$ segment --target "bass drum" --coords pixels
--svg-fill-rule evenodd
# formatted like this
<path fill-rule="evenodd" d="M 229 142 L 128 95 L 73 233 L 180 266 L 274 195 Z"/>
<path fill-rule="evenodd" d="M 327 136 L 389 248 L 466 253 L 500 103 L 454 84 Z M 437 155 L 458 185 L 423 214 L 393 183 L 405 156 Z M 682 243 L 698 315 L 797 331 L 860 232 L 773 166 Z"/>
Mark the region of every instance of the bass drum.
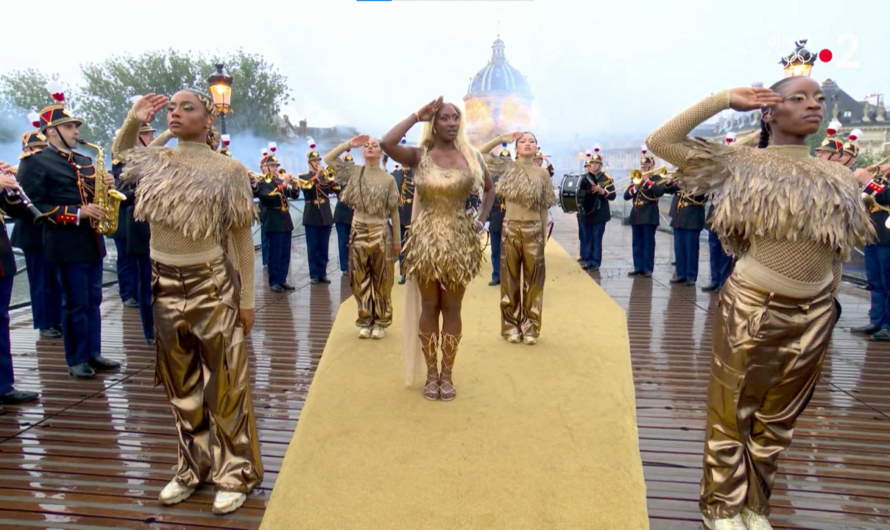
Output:
<path fill-rule="evenodd" d="M 575 213 L 579 211 L 580 203 L 580 195 L 579 185 L 583 176 L 579 175 L 573 175 L 569 174 L 563 176 L 559 191 L 560 192 L 559 199 L 560 206 L 565 213 Z"/>

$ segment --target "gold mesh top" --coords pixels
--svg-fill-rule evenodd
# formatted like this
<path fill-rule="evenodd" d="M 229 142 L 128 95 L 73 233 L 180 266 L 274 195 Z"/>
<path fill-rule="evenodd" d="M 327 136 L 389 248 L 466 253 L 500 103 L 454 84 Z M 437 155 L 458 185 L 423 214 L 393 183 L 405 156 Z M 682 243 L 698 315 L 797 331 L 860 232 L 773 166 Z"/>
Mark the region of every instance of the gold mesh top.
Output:
<path fill-rule="evenodd" d="M 686 191 L 695 195 L 713 193 L 714 207 L 711 228 L 720 235 L 727 251 L 736 256 L 749 255 L 758 263 L 782 278 L 814 285 L 823 285 L 830 278 L 835 286 L 840 280 L 840 261 L 848 259 L 854 246 L 863 245 L 875 236 L 859 196 L 859 191 L 848 170 L 838 164 L 811 157 L 807 145 L 771 146 L 766 149 L 755 149 L 741 145 L 725 145 L 687 137 L 693 128 L 729 106 L 730 92 L 722 91 L 707 98 L 678 115 L 649 136 L 646 143 L 654 154 L 680 167 L 674 178 L 682 182 Z"/>
<path fill-rule="evenodd" d="M 251 229 L 256 214 L 248 171 L 240 162 L 215 152 L 206 144 L 182 142 L 174 149 L 159 147 L 132 149 L 138 136 L 138 121 L 129 116 L 114 143 L 116 156 L 124 155 L 123 180 L 137 182 L 135 219 L 149 222 L 151 230 L 150 244 L 153 260 L 162 256 L 174 266 L 183 266 L 203 261 L 217 250 L 229 252 L 241 276 L 242 291 L 240 306 L 245 309 L 254 308 L 254 260 L 255 254 Z M 137 135 L 131 137 L 134 127 Z"/>

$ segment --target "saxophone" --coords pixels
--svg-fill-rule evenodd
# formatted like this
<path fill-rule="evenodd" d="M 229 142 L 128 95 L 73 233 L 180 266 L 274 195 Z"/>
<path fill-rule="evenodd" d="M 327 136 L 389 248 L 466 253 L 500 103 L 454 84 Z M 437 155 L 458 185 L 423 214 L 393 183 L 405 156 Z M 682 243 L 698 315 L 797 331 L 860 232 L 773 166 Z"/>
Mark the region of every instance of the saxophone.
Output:
<path fill-rule="evenodd" d="M 97 152 L 97 157 L 94 163 L 95 169 L 94 195 L 93 204 L 102 207 L 105 213 L 103 218 L 99 220 L 91 220 L 91 225 L 99 234 L 109 236 L 116 232 L 118 227 L 118 216 L 121 203 L 126 200 L 126 196 L 117 190 L 109 189 L 104 183 L 104 177 L 107 172 L 105 168 L 104 151 L 97 145 L 78 139 L 78 143 L 93 149 Z"/>

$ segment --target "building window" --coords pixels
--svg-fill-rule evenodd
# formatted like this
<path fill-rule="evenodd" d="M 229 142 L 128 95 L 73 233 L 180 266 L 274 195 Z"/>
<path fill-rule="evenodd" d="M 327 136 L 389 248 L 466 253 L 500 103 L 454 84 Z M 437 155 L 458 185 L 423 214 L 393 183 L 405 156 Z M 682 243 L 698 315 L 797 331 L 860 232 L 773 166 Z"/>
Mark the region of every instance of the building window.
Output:
<path fill-rule="evenodd" d="M 852 115 L 851 111 L 846 111 L 843 113 L 843 117 L 848 118 L 852 116 Z"/>

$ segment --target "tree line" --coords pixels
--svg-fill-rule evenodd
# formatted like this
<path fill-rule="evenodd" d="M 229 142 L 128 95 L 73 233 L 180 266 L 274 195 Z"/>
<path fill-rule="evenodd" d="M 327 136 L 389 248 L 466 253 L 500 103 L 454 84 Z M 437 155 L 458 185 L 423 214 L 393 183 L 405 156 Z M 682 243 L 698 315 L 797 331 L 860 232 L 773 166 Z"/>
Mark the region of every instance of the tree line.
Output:
<path fill-rule="evenodd" d="M 66 107 L 84 122 L 80 136 L 99 145 L 109 145 L 131 106 L 131 96 L 155 93 L 171 96 L 180 89 L 191 88 L 207 92 L 207 78 L 216 70 L 215 65 L 222 62 L 234 80 L 231 101 L 233 113 L 226 117 L 227 132 L 234 134 L 247 130 L 259 136 L 272 136 L 279 133 L 272 120 L 290 98 L 287 78 L 261 56 L 240 50 L 230 55 L 184 52 L 170 49 L 147 52 L 143 54 L 114 56 L 102 62 L 80 65 L 82 83 L 76 86 L 61 80 L 65 88 Z M 17 141 L 29 125 L 27 115 L 54 103 L 46 87 L 53 77 L 33 68 L 11 72 L 0 76 L 0 142 Z M 152 125 L 159 130 L 167 129 L 162 112 Z"/>

